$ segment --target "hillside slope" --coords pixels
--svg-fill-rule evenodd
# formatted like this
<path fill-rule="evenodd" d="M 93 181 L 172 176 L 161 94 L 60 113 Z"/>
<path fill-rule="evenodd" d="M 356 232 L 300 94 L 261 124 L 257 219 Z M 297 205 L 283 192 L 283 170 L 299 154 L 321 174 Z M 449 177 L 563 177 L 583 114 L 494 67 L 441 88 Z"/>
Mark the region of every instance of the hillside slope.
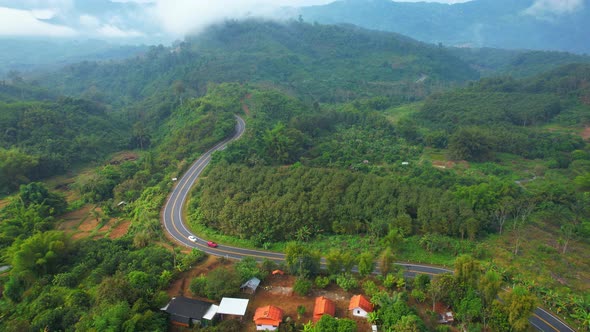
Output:
<path fill-rule="evenodd" d="M 62 71 L 42 78 L 43 83 L 56 87 L 66 94 L 83 94 L 92 88 L 112 99 L 125 95 L 134 99 L 139 99 L 162 89 L 170 88 L 174 82 L 181 81 L 182 85 L 177 85 L 177 92 L 203 94 L 208 83 L 234 81 L 276 86 L 309 100 L 332 101 L 350 100 L 358 96 L 382 94 L 411 97 L 422 97 L 431 91 L 438 91 L 479 78 L 479 74 L 466 63 L 444 49 L 423 43 L 392 33 L 370 31 L 352 26 L 334 26 L 312 25 L 296 22 L 283 24 L 250 20 L 242 22 L 231 21 L 212 27 L 198 37 L 190 37 L 176 48 L 153 47 L 145 56 L 114 63 L 102 63 L 87 62 L 70 66 Z"/>

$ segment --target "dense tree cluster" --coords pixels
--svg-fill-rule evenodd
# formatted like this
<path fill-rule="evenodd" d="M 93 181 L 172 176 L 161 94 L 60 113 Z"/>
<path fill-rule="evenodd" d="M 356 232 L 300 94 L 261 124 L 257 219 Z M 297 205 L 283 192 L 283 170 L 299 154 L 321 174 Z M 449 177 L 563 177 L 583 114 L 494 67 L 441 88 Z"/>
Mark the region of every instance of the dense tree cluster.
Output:
<path fill-rule="evenodd" d="M 0 103 L 0 182 L 0 190 L 14 190 L 19 184 L 42 178 L 71 169 L 71 167 L 82 162 L 88 162 L 103 157 L 108 153 L 116 151 L 128 146 L 129 141 L 123 130 L 124 126 L 120 125 L 103 107 L 97 104 L 79 99 L 64 98 L 53 102 L 36 102 Z"/>
<path fill-rule="evenodd" d="M 458 186 L 453 192 L 416 184 L 408 184 L 400 177 L 383 177 L 347 171 L 301 167 L 284 168 L 232 166 L 214 168 L 198 186 L 199 193 L 192 206 L 193 221 L 235 236 L 252 239 L 259 243 L 294 239 L 303 227 L 313 234 L 355 234 L 366 232 L 377 225 L 390 229 L 396 228 L 404 235 L 435 233 L 439 234 L 474 238 L 481 232 L 494 230 L 495 226 L 488 220 L 502 196 L 518 196 L 518 190 L 516 186 L 507 182 L 498 181 L 466 186 Z"/>
<path fill-rule="evenodd" d="M 10 248 L 9 255 L 12 269 L 5 283 L 3 306 L 4 319 L 2 323 L 2 331 L 44 330 L 61 330 L 65 331 L 84 330 L 165 330 L 166 318 L 158 309 L 167 302 L 168 296 L 160 290 L 167 287 L 174 275 L 173 258 L 170 252 L 160 247 L 150 246 L 137 250 L 129 239 L 112 241 L 107 239 L 97 240 L 73 241 L 63 233 L 54 231 L 37 234 L 23 241 L 17 242 Z"/>

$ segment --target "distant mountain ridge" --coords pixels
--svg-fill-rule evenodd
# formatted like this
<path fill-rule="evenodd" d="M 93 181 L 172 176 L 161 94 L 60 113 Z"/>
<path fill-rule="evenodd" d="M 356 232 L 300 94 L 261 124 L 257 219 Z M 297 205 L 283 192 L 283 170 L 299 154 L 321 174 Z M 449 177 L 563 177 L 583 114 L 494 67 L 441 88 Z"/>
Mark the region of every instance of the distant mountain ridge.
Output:
<path fill-rule="evenodd" d="M 388 0 L 341 0 L 326 5 L 302 7 L 293 12 L 293 17 L 300 16 L 304 21 L 330 24 L 349 23 L 367 28 L 400 33 L 422 41 L 434 43 L 442 43 L 448 46 L 487 47 L 520 49 L 558 50 L 579 53 L 590 53 L 590 6 L 587 0 L 583 0 L 580 7 L 564 9 L 560 12 L 551 12 L 548 8 L 535 6 L 536 0 L 474 0 L 469 2 L 451 5 L 436 3 L 416 2 L 418 3 L 396 2 Z"/>
<path fill-rule="evenodd" d="M 123 45 L 114 44 L 99 40 L 71 40 L 49 39 L 45 40 L 35 39 L 0 38 L 0 77 L 4 77 L 8 72 L 13 71 L 27 72 L 35 70 L 54 69 L 68 64 L 86 61 L 95 61 L 123 59 L 144 53 L 148 48 L 147 46 Z"/>
<path fill-rule="evenodd" d="M 170 88 L 175 81 L 182 82 L 183 89 L 201 95 L 208 83 L 245 82 L 275 86 L 298 95 L 304 99 L 324 101 L 341 101 L 362 96 L 382 95 L 403 96 L 413 95 L 420 98 L 430 92 L 439 91 L 478 79 L 481 75 L 467 63 L 444 48 L 424 43 L 393 33 L 368 30 L 354 26 L 317 25 L 295 22 L 283 24 L 270 21 L 247 20 L 229 22 L 213 26 L 200 35 L 192 37 L 172 48 L 153 47 L 143 56 L 113 63 L 101 63 L 87 62 L 68 66 L 64 70 L 41 77 L 41 81 L 65 94 L 74 95 L 86 94 L 93 90 L 112 98 L 122 93 L 139 98 L 149 95 L 156 89 Z"/>

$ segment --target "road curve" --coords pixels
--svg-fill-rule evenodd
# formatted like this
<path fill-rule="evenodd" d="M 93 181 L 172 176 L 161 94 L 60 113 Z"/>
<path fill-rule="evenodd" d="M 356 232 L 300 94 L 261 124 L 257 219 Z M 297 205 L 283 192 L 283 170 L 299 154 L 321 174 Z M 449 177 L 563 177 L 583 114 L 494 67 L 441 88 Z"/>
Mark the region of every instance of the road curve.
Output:
<path fill-rule="evenodd" d="M 197 248 L 209 254 L 238 260 L 247 257 L 252 257 L 258 260 L 268 259 L 278 262 L 284 261 L 285 254 L 259 250 L 247 249 L 219 244 L 217 248 L 209 248 L 206 240 L 190 232 L 185 225 L 183 211 L 190 190 L 202 172 L 209 163 L 214 152 L 222 150 L 231 142 L 240 138 L 245 130 L 245 122 L 241 117 L 236 115 L 236 123 L 234 135 L 218 143 L 196 160 L 181 178 L 176 183 L 164 206 L 161 217 L 165 229 L 176 242 L 191 248 Z M 540 331 L 547 332 L 576 332 L 554 316 L 541 308 L 537 308 L 529 320 L 534 327 Z M 453 272 L 447 269 L 426 265 L 406 263 L 395 263 L 405 268 L 404 274 L 408 277 L 412 277 L 418 274 L 434 275 Z M 194 242 L 187 239 L 189 235 L 194 235 L 198 240 Z M 322 259 L 323 266 L 326 260 Z"/>

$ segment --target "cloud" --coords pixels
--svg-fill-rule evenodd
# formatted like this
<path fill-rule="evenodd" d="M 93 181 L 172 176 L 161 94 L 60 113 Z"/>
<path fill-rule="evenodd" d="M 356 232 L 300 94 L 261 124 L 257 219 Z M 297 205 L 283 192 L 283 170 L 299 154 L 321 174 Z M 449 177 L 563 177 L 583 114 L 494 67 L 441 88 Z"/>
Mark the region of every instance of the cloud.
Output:
<path fill-rule="evenodd" d="M 530 7 L 525 10 L 524 13 L 533 16 L 540 18 L 549 18 L 555 16 L 572 13 L 577 11 L 584 7 L 584 0 L 536 0 L 534 4 Z"/>
<path fill-rule="evenodd" d="M 448 4 L 455 4 L 469 2 L 473 0 L 392 0 L 395 2 L 434 2 Z"/>
<path fill-rule="evenodd" d="M 79 17 L 79 22 L 82 27 L 89 29 L 95 29 L 99 27 L 100 25 L 100 20 L 94 16 L 84 14 Z"/>
<path fill-rule="evenodd" d="M 332 0 L 232 0 L 219 1 L 198 0 L 156 0 L 151 12 L 151 14 L 161 25 L 166 32 L 177 35 L 182 35 L 193 32 L 198 32 L 209 25 L 229 18 L 236 19 L 248 17 L 260 17 L 273 18 L 276 10 L 282 6 L 321 4 L 332 2 Z"/>
<path fill-rule="evenodd" d="M 145 35 L 139 31 L 133 30 L 124 30 L 114 25 L 106 24 L 97 29 L 97 33 L 101 36 L 109 38 L 130 38 L 141 37 Z"/>
<path fill-rule="evenodd" d="M 51 19 L 55 17 L 57 13 L 57 10 L 53 9 L 33 9 L 32 11 L 31 9 L 31 13 L 36 19 L 43 20 L 47 20 Z"/>
<path fill-rule="evenodd" d="M 77 32 L 73 29 L 66 26 L 51 24 L 40 20 L 35 16 L 39 14 L 38 10 L 35 15 L 33 11 L 9 8 L 4 7 L 0 7 L 0 31 L 0 35 L 9 36 L 38 36 L 61 37 L 69 37 L 77 35 Z"/>

